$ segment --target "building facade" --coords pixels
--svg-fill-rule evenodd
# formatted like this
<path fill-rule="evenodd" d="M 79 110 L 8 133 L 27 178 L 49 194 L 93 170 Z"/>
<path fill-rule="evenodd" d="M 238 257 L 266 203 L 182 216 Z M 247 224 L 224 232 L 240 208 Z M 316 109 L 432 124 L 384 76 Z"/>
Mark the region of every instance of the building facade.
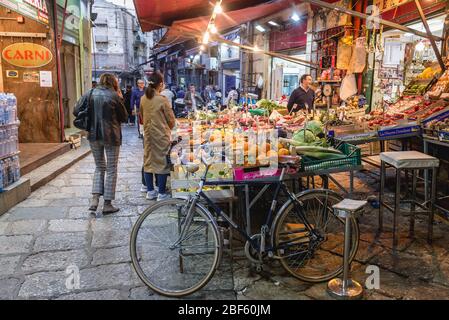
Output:
<path fill-rule="evenodd" d="M 93 34 L 92 38 L 93 44 L 93 58 L 92 56 L 93 79 L 97 81 L 102 73 L 109 72 L 116 74 L 120 80 L 120 84 L 122 88 L 128 85 L 135 85 L 137 79 L 143 78 L 148 67 L 145 63 L 148 61 L 153 43 L 153 37 L 150 33 L 146 34 L 142 32 L 134 13 L 123 7 L 103 0 L 99 0 L 94 3 L 92 10 L 94 17 Z"/>

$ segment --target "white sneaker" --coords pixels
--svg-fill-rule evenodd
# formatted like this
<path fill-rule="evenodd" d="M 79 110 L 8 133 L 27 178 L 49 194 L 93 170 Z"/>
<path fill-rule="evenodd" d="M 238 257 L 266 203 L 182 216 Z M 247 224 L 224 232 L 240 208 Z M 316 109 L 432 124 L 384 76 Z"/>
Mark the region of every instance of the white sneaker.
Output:
<path fill-rule="evenodd" d="M 171 197 L 171 195 L 167 193 L 163 194 L 159 194 L 157 197 L 157 201 L 162 201 L 168 199 L 172 198 Z"/>
<path fill-rule="evenodd" d="M 148 191 L 146 197 L 147 200 L 154 200 L 159 197 L 158 194 L 158 192 L 154 190 L 152 191 Z"/>
<path fill-rule="evenodd" d="M 140 191 L 140 192 L 145 193 L 149 192 L 148 191 L 147 186 L 143 185 L 142 184 Z"/>

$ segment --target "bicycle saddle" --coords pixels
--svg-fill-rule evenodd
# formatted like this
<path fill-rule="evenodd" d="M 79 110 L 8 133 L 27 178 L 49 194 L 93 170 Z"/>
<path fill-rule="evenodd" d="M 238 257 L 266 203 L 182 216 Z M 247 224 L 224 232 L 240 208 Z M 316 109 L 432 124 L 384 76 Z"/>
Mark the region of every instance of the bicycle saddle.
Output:
<path fill-rule="evenodd" d="M 188 162 L 185 167 L 187 172 L 192 173 L 194 173 L 198 171 L 199 169 L 199 164 L 191 162 Z"/>

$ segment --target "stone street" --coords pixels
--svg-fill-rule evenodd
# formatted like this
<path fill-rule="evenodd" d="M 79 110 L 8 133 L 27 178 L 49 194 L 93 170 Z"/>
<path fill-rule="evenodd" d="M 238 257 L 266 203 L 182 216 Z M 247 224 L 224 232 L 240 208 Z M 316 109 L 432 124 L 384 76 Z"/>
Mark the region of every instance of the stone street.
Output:
<path fill-rule="evenodd" d="M 140 191 L 141 184 L 142 142 L 137 136 L 136 128 L 124 127 L 124 141 L 120 157 L 117 191 L 115 204 L 122 208 L 118 213 L 105 217 L 98 213 L 96 217 L 87 210 L 88 206 L 94 169 L 93 159 L 91 155 L 81 161 L 43 187 L 32 193 L 30 197 L 0 217 L 0 299 L 168 299 L 151 292 L 137 277 L 130 262 L 129 241 L 132 226 L 141 212 L 151 204 Z M 407 238 L 408 219 L 404 217 L 399 220 L 400 232 L 399 253 L 393 256 L 391 249 L 392 235 L 388 228 L 391 224 L 391 215 L 385 214 L 386 231 L 376 237 L 377 219 L 376 209 L 367 211 L 360 219 L 361 238 L 359 250 L 352 268 L 352 276 L 363 284 L 370 275 L 368 265 L 380 266 L 380 287 L 376 289 L 365 289 L 365 299 L 447 299 L 449 295 L 449 258 L 448 254 L 449 228 L 447 224 L 436 221 L 434 228 L 434 242 L 432 246 L 426 243 L 426 219 L 417 219 L 415 240 Z M 186 299 L 331 299 L 326 292 L 326 283 L 308 284 L 287 275 L 276 261 L 268 263 L 263 272 L 254 272 L 237 244 L 232 260 L 226 254 L 219 270 L 207 286 Z M 374 192 L 378 186 L 376 178 L 359 172 L 356 176 L 356 197 L 361 199 Z M 79 270 L 80 287 L 74 289 L 69 285 L 74 267 Z M 348 186 L 347 175 L 341 174 L 343 184 Z"/>

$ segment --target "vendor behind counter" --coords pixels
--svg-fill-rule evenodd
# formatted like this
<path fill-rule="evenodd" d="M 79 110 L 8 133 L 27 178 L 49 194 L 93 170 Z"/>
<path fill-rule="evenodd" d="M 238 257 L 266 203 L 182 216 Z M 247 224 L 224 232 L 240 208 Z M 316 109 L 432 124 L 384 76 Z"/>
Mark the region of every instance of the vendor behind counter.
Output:
<path fill-rule="evenodd" d="M 312 78 L 309 74 L 305 74 L 301 76 L 300 82 L 300 86 L 293 91 L 289 99 L 287 106 L 289 112 L 296 112 L 300 110 L 305 109 L 306 103 L 309 108 L 313 108 L 315 97 L 315 91 L 311 88 Z"/>

